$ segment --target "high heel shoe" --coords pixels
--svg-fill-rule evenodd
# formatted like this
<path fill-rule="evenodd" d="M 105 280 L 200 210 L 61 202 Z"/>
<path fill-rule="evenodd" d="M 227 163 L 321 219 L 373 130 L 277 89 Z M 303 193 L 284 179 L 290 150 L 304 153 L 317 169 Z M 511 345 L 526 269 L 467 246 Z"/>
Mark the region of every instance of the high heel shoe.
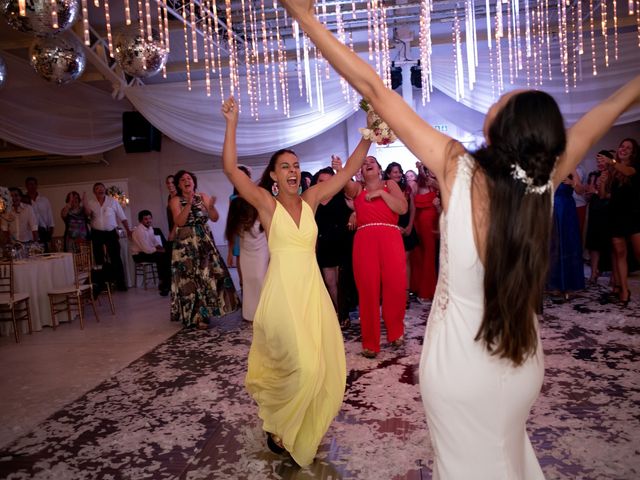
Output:
<path fill-rule="evenodd" d="M 272 452 L 280 455 L 285 453 L 286 451 L 279 438 L 275 437 L 272 433 L 267 432 L 267 446 Z"/>
<path fill-rule="evenodd" d="M 630 301 L 631 292 L 628 289 L 628 293 L 627 296 L 625 300 L 620 299 L 620 306 L 623 308 L 627 308 Z"/>

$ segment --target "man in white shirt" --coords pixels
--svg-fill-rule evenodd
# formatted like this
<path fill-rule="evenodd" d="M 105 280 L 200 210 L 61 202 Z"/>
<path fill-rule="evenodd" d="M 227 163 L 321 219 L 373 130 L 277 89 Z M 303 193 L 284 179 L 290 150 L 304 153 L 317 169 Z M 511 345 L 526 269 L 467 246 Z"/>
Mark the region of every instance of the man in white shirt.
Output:
<path fill-rule="evenodd" d="M 104 265 L 104 250 L 105 246 L 113 270 L 110 278 L 104 280 L 115 280 L 116 288 L 121 291 L 127 291 L 127 284 L 125 280 L 123 264 L 120 255 L 119 235 L 116 229 L 118 220 L 121 222 L 128 236 L 131 237 L 131 231 L 121 205 L 113 198 L 106 195 L 106 189 L 103 183 L 97 182 L 93 187 L 95 198 L 83 199 L 84 209 L 91 222 L 91 238 L 94 258 L 97 265 Z M 100 290 L 100 284 L 97 289 Z"/>
<path fill-rule="evenodd" d="M 50 251 L 50 244 L 54 228 L 54 221 L 50 201 L 45 197 L 38 193 L 38 183 L 36 177 L 27 177 L 25 181 L 25 187 L 38 223 L 38 233 L 39 241 L 44 244 L 45 252 Z"/>
<path fill-rule="evenodd" d="M 0 221 L 0 228 L 2 232 L 4 242 L 17 241 L 21 242 L 36 241 L 38 237 L 38 227 L 36 217 L 31 206 L 21 202 L 22 193 L 18 187 L 10 187 L 9 189 L 12 201 L 11 207 L 2 217 Z"/>
<path fill-rule="evenodd" d="M 159 277 L 159 287 L 160 295 L 165 296 L 169 294 L 171 281 L 170 260 L 168 254 L 163 245 L 161 236 L 157 234 L 153 227 L 152 220 L 152 213 L 148 210 L 143 210 L 138 213 L 139 224 L 134 230 L 132 236 L 133 243 L 131 251 L 135 262 L 153 262 L 156 264 Z"/>

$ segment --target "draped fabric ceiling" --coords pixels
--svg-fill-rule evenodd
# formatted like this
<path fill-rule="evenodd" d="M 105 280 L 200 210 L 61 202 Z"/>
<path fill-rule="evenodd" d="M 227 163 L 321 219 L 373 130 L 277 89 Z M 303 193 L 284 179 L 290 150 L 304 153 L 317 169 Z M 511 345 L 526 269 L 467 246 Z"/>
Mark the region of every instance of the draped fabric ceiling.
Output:
<path fill-rule="evenodd" d="M 214 88 L 211 97 L 207 97 L 203 83 L 195 82 L 190 92 L 182 82 L 125 87 L 125 100 L 116 100 L 108 93 L 77 81 L 64 87 L 52 85 L 39 78 L 26 61 L 7 53 L 1 53 L 7 65 L 7 81 L 0 93 L 0 138 L 27 148 L 63 155 L 84 155 L 100 153 L 122 145 L 122 111 L 137 109 L 156 127 L 173 140 L 194 150 L 220 155 L 225 124 L 219 110 L 221 102 L 220 92 Z M 238 152 L 240 156 L 269 153 L 280 148 L 293 146 L 321 134 L 354 114 L 353 103 L 345 101 L 337 74 L 332 71 L 330 79 L 323 80 L 324 112 L 307 104 L 304 95 L 298 96 L 297 78 L 294 73 L 289 79 L 291 114 L 288 118 L 271 106 L 263 105 L 257 121 L 245 111 L 241 117 L 238 135 Z M 498 95 L 491 83 L 492 73 L 488 66 L 486 46 L 479 44 L 478 80 L 473 90 L 466 89 L 464 98 L 457 102 L 455 98 L 455 76 L 451 45 L 435 45 L 432 57 L 435 90 L 431 102 L 422 107 L 418 88 L 413 91 L 414 107 L 424 119 L 432 111 L 463 130 L 478 134 L 481 130 L 483 116 Z M 640 50 L 636 31 L 619 35 L 621 56 L 617 61 L 612 59 L 609 68 L 599 63 L 597 76 L 591 76 L 591 58 L 586 56 L 578 67 L 577 87 L 565 92 L 564 79 L 554 65 L 554 77 L 539 87 L 553 95 L 558 102 L 569 126 L 598 102 L 640 72 Z M 530 87 L 522 71 L 512 85 L 505 74 L 505 90 Z M 636 107 L 619 118 L 619 124 L 640 121 L 640 108 Z"/>

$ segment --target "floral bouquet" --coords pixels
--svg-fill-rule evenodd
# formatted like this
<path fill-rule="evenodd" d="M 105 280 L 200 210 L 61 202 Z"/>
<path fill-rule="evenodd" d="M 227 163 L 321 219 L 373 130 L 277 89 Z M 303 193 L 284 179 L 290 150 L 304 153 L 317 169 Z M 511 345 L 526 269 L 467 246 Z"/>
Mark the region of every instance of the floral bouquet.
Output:
<path fill-rule="evenodd" d="M 5 186 L 0 186 L 0 214 L 4 214 L 7 210 L 9 210 L 11 203 L 11 196 L 9 191 L 8 188 L 4 187 Z"/>
<path fill-rule="evenodd" d="M 120 204 L 122 208 L 128 207 L 129 200 L 126 194 L 118 186 L 112 185 L 106 189 L 106 194 L 115 199 Z"/>
<path fill-rule="evenodd" d="M 380 117 L 364 99 L 360 103 L 360 108 L 367 113 L 367 128 L 360 128 L 359 130 L 364 139 L 377 143 L 379 145 L 387 145 L 392 143 L 398 138 L 387 124 Z"/>

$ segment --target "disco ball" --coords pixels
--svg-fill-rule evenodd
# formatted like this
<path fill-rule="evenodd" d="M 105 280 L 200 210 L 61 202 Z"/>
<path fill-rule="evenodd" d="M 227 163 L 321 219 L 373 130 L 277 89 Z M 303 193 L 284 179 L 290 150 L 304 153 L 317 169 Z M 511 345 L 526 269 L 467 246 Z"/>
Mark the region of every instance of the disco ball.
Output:
<path fill-rule="evenodd" d="M 83 72 L 86 64 L 86 60 L 82 44 L 75 37 L 59 36 L 61 37 L 41 38 L 36 39 L 32 44 L 29 51 L 30 62 L 38 74 L 46 80 L 59 85 L 65 84 L 76 80 Z"/>
<path fill-rule="evenodd" d="M 1 90 L 6 81 L 7 75 L 7 70 L 6 65 L 1 56 L 0 58 L 0 88 Z"/>
<path fill-rule="evenodd" d="M 152 39 L 150 42 L 145 36 L 141 35 L 139 28 L 135 26 L 131 26 L 125 28 L 115 35 L 114 41 L 115 59 L 125 73 L 130 76 L 140 78 L 150 77 L 158 73 L 166 64 L 168 57 L 168 51 L 162 44 L 158 33 L 154 28 L 152 31 Z"/>
<path fill-rule="evenodd" d="M 19 15 L 19 11 L 18 0 L 0 0 L 0 13 L 11 27 L 23 33 L 34 33 L 35 35 L 42 36 L 54 35 L 70 28 L 78 19 L 80 10 L 78 0 L 55 0 L 58 24 L 58 28 L 53 28 L 52 13 L 52 0 L 26 0 L 26 15 L 23 17 Z"/>

